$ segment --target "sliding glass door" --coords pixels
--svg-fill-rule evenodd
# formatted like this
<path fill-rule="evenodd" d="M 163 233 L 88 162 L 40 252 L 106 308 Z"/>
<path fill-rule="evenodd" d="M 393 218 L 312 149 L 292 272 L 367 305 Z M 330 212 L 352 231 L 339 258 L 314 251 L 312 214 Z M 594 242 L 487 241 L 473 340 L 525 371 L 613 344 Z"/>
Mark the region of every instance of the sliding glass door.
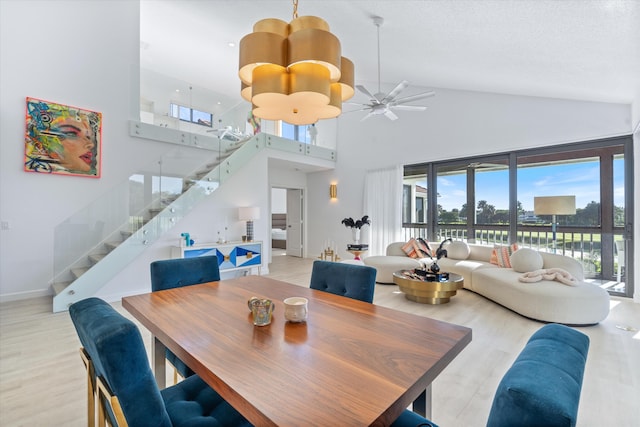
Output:
<path fill-rule="evenodd" d="M 633 216 L 632 207 L 632 144 L 630 136 L 604 140 L 535 149 L 488 156 L 406 166 L 403 206 L 405 237 L 425 236 L 432 241 L 440 241 L 448 237 L 487 245 L 513 243 L 543 251 L 555 251 L 579 260 L 583 264 L 586 277 L 606 288 L 613 294 L 631 296 L 633 292 L 633 270 L 627 261 L 632 258 L 630 242 Z M 535 198 L 555 198 L 569 195 L 568 200 L 575 200 L 575 209 L 562 210 L 555 214 L 547 210 L 536 212 Z"/>

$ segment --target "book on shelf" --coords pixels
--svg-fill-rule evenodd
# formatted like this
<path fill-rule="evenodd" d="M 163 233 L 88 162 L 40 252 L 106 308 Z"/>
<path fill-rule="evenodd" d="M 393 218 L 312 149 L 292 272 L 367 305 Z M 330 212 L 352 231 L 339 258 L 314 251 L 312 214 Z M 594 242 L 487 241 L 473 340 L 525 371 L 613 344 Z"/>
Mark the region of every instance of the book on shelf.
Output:
<path fill-rule="evenodd" d="M 347 250 L 367 250 L 368 248 L 368 244 L 348 244 L 347 246 Z"/>

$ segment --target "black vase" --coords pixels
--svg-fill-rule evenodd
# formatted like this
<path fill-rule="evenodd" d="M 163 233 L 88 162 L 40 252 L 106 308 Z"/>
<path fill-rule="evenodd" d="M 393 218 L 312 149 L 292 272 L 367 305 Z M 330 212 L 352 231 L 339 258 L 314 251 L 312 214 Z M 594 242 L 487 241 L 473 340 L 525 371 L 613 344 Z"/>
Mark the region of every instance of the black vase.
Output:
<path fill-rule="evenodd" d="M 437 262 L 433 262 L 429 268 L 429 269 L 432 273 L 437 274 L 439 273 L 440 269 L 439 264 L 438 266 Z"/>

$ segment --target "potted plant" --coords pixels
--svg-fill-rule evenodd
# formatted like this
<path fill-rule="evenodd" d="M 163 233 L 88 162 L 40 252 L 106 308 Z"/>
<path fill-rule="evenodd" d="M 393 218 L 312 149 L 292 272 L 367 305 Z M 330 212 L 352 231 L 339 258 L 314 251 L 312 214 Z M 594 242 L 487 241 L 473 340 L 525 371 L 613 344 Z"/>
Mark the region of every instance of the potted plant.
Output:
<path fill-rule="evenodd" d="M 370 220 L 367 214 L 360 219 L 354 221 L 352 217 L 345 218 L 340 222 L 347 227 L 352 229 L 352 236 L 355 243 L 359 243 L 360 237 L 360 232 L 361 228 L 365 225 L 370 225 Z"/>

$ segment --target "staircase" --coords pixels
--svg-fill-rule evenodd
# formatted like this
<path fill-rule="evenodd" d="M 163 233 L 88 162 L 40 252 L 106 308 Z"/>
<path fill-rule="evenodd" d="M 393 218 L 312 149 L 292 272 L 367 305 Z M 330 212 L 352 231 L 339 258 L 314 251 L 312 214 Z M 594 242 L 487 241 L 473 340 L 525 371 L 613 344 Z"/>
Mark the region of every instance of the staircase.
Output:
<path fill-rule="evenodd" d="M 190 210 L 211 194 L 234 173 L 241 168 L 259 151 L 266 148 L 288 155 L 302 155 L 308 159 L 331 164 L 335 163 L 335 151 L 265 134 L 259 134 L 245 141 L 221 144 L 217 151 L 206 151 L 212 158 L 183 178 L 180 193 L 162 197 L 134 214 L 116 215 L 116 219 L 107 217 L 102 220 L 94 219 L 100 214 L 116 205 L 128 205 L 131 189 L 126 189 L 124 202 L 121 189 L 100 197 L 98 206 L 91 206 L 56 228 L 56 241 L 58 234 L 65 236 L 74 234 L 85 235 L 93 233 L 102 236 L 105 228 L 111 230 L 107 236 L 92 244 L 90 248 L 79 251 L 77 256 L 70 255 L 73 259 L 58 260 L 54 263 L 66 266 L 59 269 L 52 282 L 54 312 L 65 311 L 73 303 L 92 296 L 159 238 L 174 227 Z M 79 244 L 72 242 L 65 244 L 57 244 L 53 254 L 71 254 Z"/>
<path fill-rule="evenodd" d="M 112 232 L 102 241 L 92 248 L 64 271 L 56 276 L 51 286 L 54 292 L 53 307 L 54 312 L 66 310 L 70 304 L 92 295 L 159 237 L 170 229 L 198 202 L 216 190 L 221 182 L 220 176 L 224 167 L 220 167 L 223 162 L 232 162 L 231 157 L 247 143 L 254 153 L 258 151 L 250 140 L 231 144 L 217 154 L 207 163 L 184 179 L 181 192 L 161 199 L 138 214 L 130 216 L 125 224 Z"/>

